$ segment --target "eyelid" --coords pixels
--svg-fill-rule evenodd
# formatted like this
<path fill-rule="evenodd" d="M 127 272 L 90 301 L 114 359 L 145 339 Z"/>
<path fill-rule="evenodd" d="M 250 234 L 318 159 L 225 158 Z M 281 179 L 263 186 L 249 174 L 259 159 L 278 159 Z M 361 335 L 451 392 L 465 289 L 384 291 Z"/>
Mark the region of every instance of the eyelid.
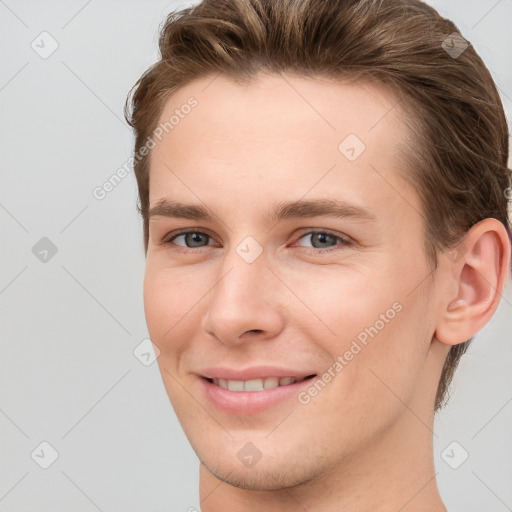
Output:
<path fill-rule="evenodd" d="M 326 234 L 338 239 L 340 243 L 330 248 L 324 249 L 317 249 L 313 247 L 308 247 L 300 246 L 307 252 L 315 254 L 330 254 L 331 252 L 338 251 L 345 247 L 354 246 L 355 244 L 354 240 L 350 237 L 344 234 L 325 228 L 304 228 L 302 232 L 298 235 L 295 238 L 294 244 L 306 236 L 319 233 Z M 209 230 L 201 228 L 186 228 L 168 233 L 163 237 L 160 243 L 163 245 L 172 245 L 174 239 L 182 235 L 193 233 L 199 233 L 208 236 L 211 240 L 215 240 L 215 237 L 208 232 Z M 197 250 L 212 246 L 210 245 L 194 248 L 174 244 L 174 250 L 178 252 L 193 252 L 200 252 Z"/>
<path fill-rule="evenodd" d="M 202 228 L 183 228 L 185 229 L 169 232 L 163 237 L 161 241 L 162 244 L 170 243 L 176 238 L 181 235 L 192 233 L 198 233 L 203 234 L 207 236 L 211 239 L 215 239 L 215 237 L 206 230 Z M 181 245 L 177 247 L 182 247 Z M 187 249 L 192 249 L 191 247 Z"/>
<path fill-rule="evenodd" d="M 308 228 L 298 235 L 297 241 L 307 235 L 320 233 L 327 234 L 334 237 L 344 241 L 345 242 L 353 242 L 351 238 L 348 236 L 326 228 Z"/>
<path fill-rule="evenodd" d="M 341 239 L 347 242 L 352 241 L 352 239 L 346 235 L 339 233 L 326 228 L 304 228 L 305 230 L 298 235 L 296 241 L 300 239 L 309 234 L 324 233 Z M 162 242 L 168 242 L 179 236 L 179 235 L 191 233 L 199 233 L 207 235 L 211 238 L 216 238 L 203 228 L 184 228 L 184 229 L 173 232 L 168 233 L 163 237 Z"/>
<path fill-rule="evenodd" d="M 317 249 L 313 247 L 309 247 L 299 246 L 307 253 L 318 255 L 329 255 L 334 252 L 338 252 L 346 248 L 355 246 L 356 245 L 352 238 L 346 235 L 332 231 L 333 230 L 318 228 L 303 231 L 296 239 L 294 243 L 295 244 L 305 237 L 311 235 L 319 233 L 326 234 L 340 241 L 333 247 L 322 249 Z"/>

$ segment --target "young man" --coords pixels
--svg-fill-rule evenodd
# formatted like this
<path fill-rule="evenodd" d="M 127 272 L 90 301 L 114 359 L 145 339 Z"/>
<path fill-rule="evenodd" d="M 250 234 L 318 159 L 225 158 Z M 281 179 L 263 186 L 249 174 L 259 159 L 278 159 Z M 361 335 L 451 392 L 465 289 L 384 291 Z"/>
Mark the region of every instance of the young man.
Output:
<path fill-rule="evenodd" d="M 140 78 L 133 95 L 129 119 L 136 132 L 135 158 L 147 260 L 144 295 L 146 318 L 167 393 L 184 430 L 200 460 L 200 490 L 202 511 L 446 511 L 436 485 L 432 449 L 433 416 L 446 400 L 448 383 L 468 342 L 489 320 L 497 308 L 510 268 L 510 227 L 507 220 L 508 134 L 503 110 L 493 79 L 472 47 L 459 35 L 455 26 L 419 0 L 353 1 L 304 0 L 206 0 L 197 6 L 169 16 L 160 36 L 161 59 Z"/>

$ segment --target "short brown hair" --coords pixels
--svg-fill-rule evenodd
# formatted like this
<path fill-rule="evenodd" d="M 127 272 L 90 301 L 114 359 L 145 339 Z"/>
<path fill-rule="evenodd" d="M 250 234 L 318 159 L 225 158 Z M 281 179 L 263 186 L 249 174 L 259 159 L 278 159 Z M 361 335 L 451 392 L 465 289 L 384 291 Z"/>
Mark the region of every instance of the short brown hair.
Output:
<path fill-rule="evenodd" d="M 134 86 L 126 102 L 125 116 L 136 134 L 134 166 L 139 192 L 139 209 L 144 221 L 144 244 L 147 251 L 149 233 L 148 224 L 150 154 L 142 157 L 139 152 L 155 129 L 166 102 L 175 91 L 196 79 L 219 73 L 239 82 L 248 82 L 261 72 L 279 73 L 284 72 L 306 77 L 318 76 L 337 79 L 369 80 L 392 88 L 411 115 L 404 119 L 415 135 L 405 153 L 409 170 L 408 177 L 418 191 L 423 207 L 426 252 L 435 269 L 438 252 L 455 247 L 471 227 L 484 218 L 493 217 L 504 223 L 510 238 L 510 226 L 507 211 L 507 194 L 510 190 L 510 175 L 507 167 L 508 151 L 508 129 L 501 99 L 490 73 L 472 46 L 459 35 L 456 25 L 419 0 L 204 0 L 200 4 L 171 13 L 161 28 L 159 43 L 161 58 L 143 74 Z M 451 348 L 444 365 L 435 400 L 436 411 L 447 402 L 449 386 L 456 367 L 471 340 Z"/>

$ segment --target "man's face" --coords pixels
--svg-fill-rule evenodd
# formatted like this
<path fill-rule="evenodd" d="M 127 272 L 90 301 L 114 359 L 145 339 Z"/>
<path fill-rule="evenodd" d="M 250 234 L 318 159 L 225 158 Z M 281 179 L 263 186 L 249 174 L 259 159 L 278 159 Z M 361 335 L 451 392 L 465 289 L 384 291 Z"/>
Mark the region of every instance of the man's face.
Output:
<path fill-rule="evenodd" d="M 171 217 L 163 207 L 151 216 L 144 291 L 146 318 L 151 339 L 160 351 L 158 362 L 169 397 L 186 434 L 202 463 L 218 478 L 243 487 L 269 489 L 298 484 L 347 464 L 393 431 L 397 435 L 422 423 L 406 409 L 428 412 L 437 383 L 439 365 L 431 364 L 435 326 L 436 292 L 423 246 L 423 219 L 418 194 L 398 172 L 404 170 L 396 148 L 406 135 L 396 97 L 374 85 L 343 85 L 302 78 L 265 75 L 249 86 L 237 85 L 222 76 L 195 81 L 172 95 L 160 119 L 163 124 L 178 110 L 172 129 L 152 151 L 150 176 L 150 209 L 165 201 L 206 208 L 212 219 Z M 271 215 L 287 202 L 341 202 L 338 217 L 306 208 L 287 208 L 279 219 Z M 279 378 L 316 375 L 291 385 Z M 195 108 L 182 108 L 192 95 L 197 101 Z M 423 424 L 424 435 L 432 435 Z"/>

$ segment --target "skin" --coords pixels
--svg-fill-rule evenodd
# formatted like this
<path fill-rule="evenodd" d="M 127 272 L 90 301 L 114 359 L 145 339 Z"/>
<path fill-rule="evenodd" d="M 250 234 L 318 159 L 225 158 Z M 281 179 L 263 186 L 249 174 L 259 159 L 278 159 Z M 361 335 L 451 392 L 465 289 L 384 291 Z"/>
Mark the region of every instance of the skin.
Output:
<path fill-rule="evenodd" d="M 261 75 L 249 86 L 240 86 L 222 76 L 201 78 L 178 90 L 165 105 L 162 122 L 193 95 L 199 104 L 152 149 L 150 176 L 150 208 L 164 199 L 206 206 L 214 216 L 213 221 L 182 219 L 156 215 L 151 217 L 144 290 L 146 318 L 151 339 L 160 351 L 158 362 L 166 391 L 187 437 L 200 460 L 200 491 L 202 511 L 328 511 L 350 510 L 395 511 L 446 511 L 436 485 L 432 448 L 434 397 L 444 361 L 451 345 L 465 341 L 485 325 L 495 311 L 506 280 L 510 249 L 503 225 L 489 218 L 474 226 L 465 239 L 465 249 L 458 259 L 442 256 L 434 273 L 424 250 L 422 209 L 417 192 L 409 183 L 397 146 L 409 137 L 393 94 L 374 84 L 346 84 L 290 76 Z M 295 397 L 257 414 L 230 414 L 220 410 L 205 398 L 197 371 L 209 365 L 242 368 L 258 365 L 283 366 L 321 375 L 350 347 L 353 340 L 397 302 L 402 308 L 307 405 Z M 367 209 L 376 219 L 317 217 L 270 221 L 265 214 L 278 201 L 336 198 Z M 349 161 L 337 148 L 349 133 L 356 134 L 367 148 L 355 161 Z M 264 250 L 254 262 L 248 264 L 235 250 L 250 235 Z M 249 441 L 256 446 L 262 457 L 251 468 L 242 464 L 236 453 Z M 210 235 L 194 246 L 184 236 L 168 241 L 171 235 L 184 228 Z M 307 232 L 312 229 L 336 235 L 321 242 Z"/>

